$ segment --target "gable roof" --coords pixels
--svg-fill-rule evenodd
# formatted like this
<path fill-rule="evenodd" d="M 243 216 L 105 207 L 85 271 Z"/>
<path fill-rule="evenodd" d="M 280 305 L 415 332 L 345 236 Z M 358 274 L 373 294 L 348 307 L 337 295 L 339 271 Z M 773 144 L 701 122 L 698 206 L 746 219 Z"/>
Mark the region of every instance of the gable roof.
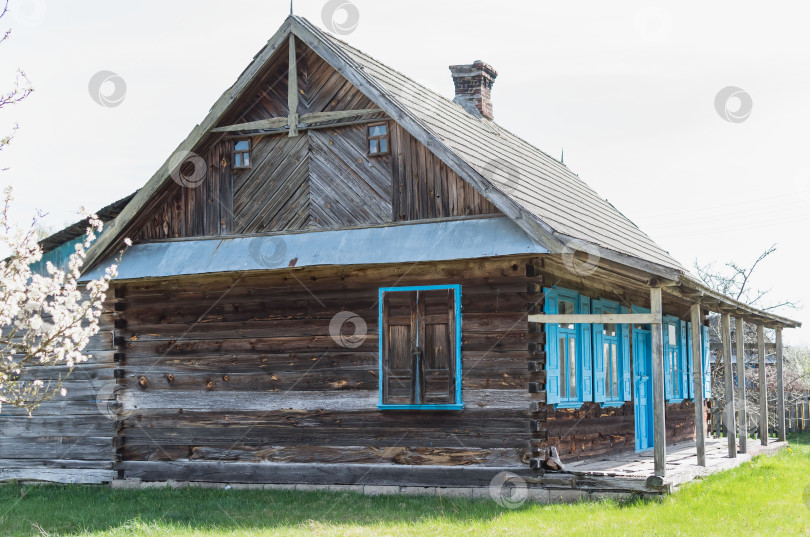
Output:
<path fill-rule="evenodd" d="M 303 42 L 488 200 L 550 253 L 557 254 L 580 250 L 669 281 L 668 285 L 679 285 L 691 293 L 731 308 L 758 321 L 765 318 L 781 326 L 802 326 L 798 322 L 756 309 L 714 292 L 699 281 L 612 205 L 598 195 L 564 165 L 522 139 L 494 123 L 472 115 L 463 108 L 317 28 L 304 18 L 290 15 L 230 88 L 217 100 L 204 120 L 197 126 L 111 223 L 88 251 L 85 267 L 90 271 L 105 254 L 114 249 L 127 225 L 170 179 L 170 166 L 176 153 L 194 151 L 247 91 L 251 84 L 291 34 Z"/>
<path fill-rule="evenodd" d="M 319 29 L 302 17 L 290 16 L 229 90 L 216 102 L 207 116 L 174 151 L 193 151 L 236 101 L 291 33 L 312 49 L 483 195 L 552 253 L 562 253 L 572 240 L 584 241 L 596 249 L 601 257 L 629 265 L 675 280 L 684 270 L 682 266 L 605 200 L 600 197 L 565 166 L 495 123 L 473 116 L 458 104 L 448 100 Z M 88 269 L 112 248 L 129 221 L 138 213 L 169 178 L 171 157 L 160 168 L 88 251 Z"/>

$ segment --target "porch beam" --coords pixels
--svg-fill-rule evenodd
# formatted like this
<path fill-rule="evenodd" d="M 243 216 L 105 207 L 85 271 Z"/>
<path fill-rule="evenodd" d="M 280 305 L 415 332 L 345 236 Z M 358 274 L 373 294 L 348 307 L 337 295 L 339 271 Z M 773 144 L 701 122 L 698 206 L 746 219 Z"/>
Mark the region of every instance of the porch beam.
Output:
<path fill-rule="evenodd" d="M 650 287 L 650 294 L 651 304 L 650 311 L 657 319 L 650 323 L 652 346 L 652 369 L 654 442 L 654 475 L 660 477 L 666 477 L 666 443 L 664 367 L 663 338 L 662 311 L 662 289 L 658 287 Z"/>
<path fill-rule="evenodd" d="M 692 357 L 693 383 L 695 414 L 695 437 L 697 453 L 697 461 L 699 466 L 706 466 L 705 444 L 706 428 L 707 430 L 704 396 L 703 390 L 704 386 L 703 375 L 703 369 L 701 332 L 701 320 L 700 303 L 695 303 L 690 306 L 692 346 Z"/>
<path fill-rule="evenodd" d="M 739 452 L 743 454 L 747 454 L 747 420 L 746 397 L 745 368 L 744 339 L 744 333 L 745 325 L 742 317 L 737 317 L 735 338 L 736 342 L 738 390 L 739 412 Z"/>
<path fill-rule="evenodd" d="M 786 407 L 784 388 L 783 363 L 782 326 L 776 329 L 776 364 L 777 386 L 777 406 L 778 412 L 776 425 L 778 430 L 778 441 L 786 441 L 785 405 Z"/>
<path fill-rule="evenodd" d="M 764 335 L 764 326 L 760 323 L 757 327 L 758 357 L 759 381 L 759 433 L 761 445 L 768 446 L 768 405 L 767 396 L 765 340 Z"/>
<path fill-rule="evenodd" d="M 722 334 L 724 361 L 725 395 L 724 393 L 725 405 L 725 426 L 727 434 L 728 444 L 728 452 L 729 458 L 736 458 L 737 454 L 736 437 L 736 425 L 733 368 L 732 364 L 731 325 L 729 313 L 722 313 Z"/>
<path fill-rule="evenodd" d="M 585 324 L 654 324 L 662 322 L 661 314 L 644 313 L 642 314 L 536 314 L 528 315 L 528 322 L 535 323 Z"/>

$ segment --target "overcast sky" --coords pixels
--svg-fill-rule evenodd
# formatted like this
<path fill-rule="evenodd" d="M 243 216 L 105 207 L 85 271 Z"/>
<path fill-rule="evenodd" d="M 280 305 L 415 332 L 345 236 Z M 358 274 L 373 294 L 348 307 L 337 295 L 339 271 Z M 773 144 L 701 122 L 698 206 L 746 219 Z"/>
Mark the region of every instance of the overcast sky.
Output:
<path fill-rule="evenodd" d="M 757 272 L 753 287 L 774 288 L 767 301 L 800 300 L 805 309 L 780 313 L 802 320 L 807 328 L 784 332 L 787 343 L 810 344 L 810 280 L 807 276 L 810 213 L 810 161 L 806 158 L 810 117 L 810 33 L 805 30 L 810 9 L 806 3 L 686 2 L 601 2 L 393 1 L 351 0 L 360 20 L 345 40 L 450 98 L 454 90 L 447 66 L 482 59 L 500 72 L 492 92 L 496 121 L 556 157 L 564 147 L 566 164 L 687 267 L 695 261 L 748 264 L 774 242 L 778 249 Z M 12 38 L 0 46 L 0 92 L 12 87 L 16 67 L 24 68 L 37 91 L 24 103 L 0 112 L 0 133 L 7 134 L 15 121 L 21 125 L 14 142 L 1 154 L 2 182 L 16 187 L 15 217 L 25 224 L 38 208 L 48 213 L 45 224 L 56 229 L 75 221 L 81 204 L 95 210 L 141 187 L 232 83 L 289 14 L 287 1 L 141 0 L 137 2 L 11 0 L 12 14 L 2 21 L 13 28 Z M 102 106 L 92 98 L 87 85 L 100 70 L 115 73 L 126 83 L 126 92 L 117 106 Z M 354 22 L 346 10 L 324 20 L 324 0 L 296 0 L 295 11 L 322 28 Z M 744 91 L 724 101 L 716 110 L 717 93 L 730 86 Z M 101 93 L 108 94 L 115 88 L 108 81 Z"/>

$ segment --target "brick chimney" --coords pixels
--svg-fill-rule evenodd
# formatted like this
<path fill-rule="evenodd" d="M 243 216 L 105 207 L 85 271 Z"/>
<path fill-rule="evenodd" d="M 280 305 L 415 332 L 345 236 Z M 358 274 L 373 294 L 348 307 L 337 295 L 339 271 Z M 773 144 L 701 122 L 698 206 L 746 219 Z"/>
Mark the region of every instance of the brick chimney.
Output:
<path fill-rule="evenodd" d="M 452 75 L 455 87 L 455 96 L 454 101 L 475 115 L 479 114 L 484 117 L 491 120 L 494 118 L 491 97 L 491 89 L 497 74 L 492 66 L 477 59 L 474 63 L 465 65 L 454 65 L 449 67 Z"/>

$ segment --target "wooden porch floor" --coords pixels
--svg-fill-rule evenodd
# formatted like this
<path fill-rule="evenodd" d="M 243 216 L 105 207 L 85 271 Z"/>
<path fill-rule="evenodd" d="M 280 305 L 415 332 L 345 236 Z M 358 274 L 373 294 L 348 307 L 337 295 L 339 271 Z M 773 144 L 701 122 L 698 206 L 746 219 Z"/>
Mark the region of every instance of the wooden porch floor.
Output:
<path fill-rule="evenodd" d="M 707 475 L 736 467 L 761 454 L 773 454 L 787 446 L 788 442 L 779 442 L 770 438 L 768 447 L 761 445 L 758 439 L 748 439 L 747 454 L 738 453 L 736 458 L 728 458 L 728 444 L 726 438 L 706 438 L 706 467 L 697 466 L 696 448 L 694 441 L 680 443 L 667 446 L 666 484 L 673 488 L 682 484 Z M 610 459 L 598 458 L 566 464 L 566 473 L 582 476 L 599 476 L 647 480 L 654 475 L 653 449 L 640 452 L 630 452 L 618 455 L 612 455 Z"/>

